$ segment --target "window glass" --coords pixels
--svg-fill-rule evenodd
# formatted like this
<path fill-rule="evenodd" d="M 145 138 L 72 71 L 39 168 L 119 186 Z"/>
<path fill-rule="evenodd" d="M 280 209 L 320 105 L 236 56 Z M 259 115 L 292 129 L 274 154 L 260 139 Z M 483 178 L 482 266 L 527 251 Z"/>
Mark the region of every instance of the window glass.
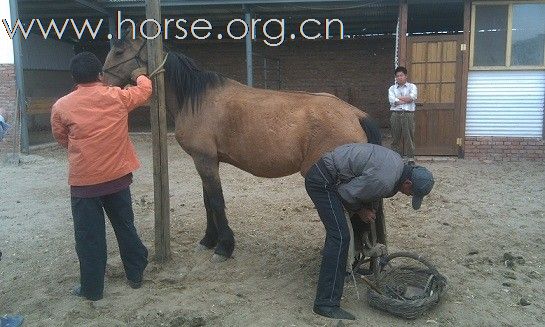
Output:
<path fill-rule="evenodd" d="M 513 6 L 512 42 L 511 65 L 516 66 L 542 66 L 544 63 L 545 37 L 545 4 L 519 4 Z"/>
<path fill-rule="evenodd" d="M 473 66 L 506 66 L 506 52 L 508 12 L 508 5 L 477 5 L 475 15 L 475 36 Z"/>

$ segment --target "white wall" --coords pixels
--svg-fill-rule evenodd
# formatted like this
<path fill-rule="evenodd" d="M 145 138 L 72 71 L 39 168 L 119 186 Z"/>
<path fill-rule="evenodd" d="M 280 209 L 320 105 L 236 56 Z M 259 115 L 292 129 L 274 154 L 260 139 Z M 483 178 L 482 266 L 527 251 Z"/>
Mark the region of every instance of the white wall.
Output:
<path fill-rule="evenodd" d="M 0 21 L 0 64 L 14 64 L 13 53 L 13 46 L 12 41 L 6 31 L 4 26 Z M 13 0 L 0 0 L 0 20 L 7 19 L 11 27 L 10 10 L 9 5 L 9 1 Z"/>
<path fill-rule="evenodd" d="M 469 76 L 466 121 L 466 136 L 504 136 L 541 138 L 543 129 L 543 121 L 545 93 L 545 71 L 470 71 Z"/>

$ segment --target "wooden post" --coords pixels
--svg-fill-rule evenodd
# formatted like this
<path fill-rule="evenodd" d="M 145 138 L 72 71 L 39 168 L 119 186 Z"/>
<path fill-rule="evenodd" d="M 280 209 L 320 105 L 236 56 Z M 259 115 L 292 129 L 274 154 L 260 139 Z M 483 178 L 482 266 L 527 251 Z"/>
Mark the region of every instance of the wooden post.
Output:
<path fill-rule="evenodd" d="M 110 43 L 110 47 L 113 48 L 114 44 L 115 41 L 118 37 L 116 33 L 116 18 L 114 14 L 109 14 L 108 17 L 108 21 L 109 35 L 111 35 Z"/>
<path fill-rule="evenodd" d="M 13 47 L 14 61 L 16 85 L 16 92 L 18 101 L 15 112 L 19 111 L 18 118 L 19 116 L 18 124 L 20 124 L 20 140 L 15 142 L 19 142 L 19 147 L 22 153 L 29 154 L 29 139 L 28 126 L 27 105 L 24 79 L 23 68 L 23 56 L 22 49 L 21 32 L 17 32 L 13 38 Z M 19 17 L 18 0 L 10 0 L 9 4 L 10 6 L 10 17 L 12 26 L 14 26 Z M 18 138 L 18 135 L 14 136 Z"/>
<path fill-rule="evenodd" d="M 398 53 L 398 62 L 399 66 L 406 66 L 407 61 L 407 35 L 408 13 L 408 7 L 407 0 L 400 0 L 399 5 L 399 33 L 398 38 L 399 42 Z"/>
<path fill-rule="evenodd" d="M 245 38 L 245 47 L 246 61 L 246 65 L 247 85 L 251 87 L 253 86 L 253 49 L 252 42 L 253 32 L 251 20 L 251 12 L 249 6 L 244 6 L 245 12 L 245 23 L 248 28 L 248 32 Z"/>
<path fill-rule="evenodd" d="M 150 110 L 153 148 L 154 203 L 155 219 L 155 259 L 160 262 L 167 261 L 170 257 L 170 222 L 168 166 L 167 143 L 167 131 L 164 75 L 158 73 L 154 78 L 153 96 L 151 100 Z M 154 71 L 164 59 L 162 39 L 161 35 L 155 38 L 147 40 L 148 62 L 148 72 Z M 161 22 L 160 0 L 146 0 L 146 18 Z M 156 34 L 157 28 L 156 24 L 147 23 L 147 35 L 152 36 Z"/>
<path fill-rule="evenodd" d="M 463 15 L 464 19 L 463 32 L 462 59 L 461 96 L 459 126 L 459 138 L 462 140 L 459 143 L 459 157 L 462 158 L 465 156 L 465 131 L 466 119 L 467 99 L 467 95 L 470 55 L 471 47 L 470 49 L 471 18 L 471 0 L 464 0 L 464 11 Z"/>

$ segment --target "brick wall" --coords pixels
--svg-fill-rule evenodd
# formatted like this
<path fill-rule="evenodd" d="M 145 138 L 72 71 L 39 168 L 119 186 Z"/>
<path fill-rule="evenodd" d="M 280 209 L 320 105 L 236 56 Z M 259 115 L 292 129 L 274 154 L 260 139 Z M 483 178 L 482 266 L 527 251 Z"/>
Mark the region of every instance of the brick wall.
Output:
<path fill-rule="evenodd" d="M 13 128 L 14 117 L 15 113 L 16 85 L 14 68 L 14 64 L 0 64 L 0 107 L 4 113 L 4 117 L 8 123 L 12 124 L 12 128 L 0 144 L 0 157 L 3 157 L 8 151 L 11 152 L 12 150 L 14 140 L 19 140 L 19 136 L 14 134 L 15 128 Z"/>
<path fill-rule="evenodd" d="M 472 159 L 502 161 L 519 161 L 524 160 L 541 161 L 545 160 L 545 143 L 544 139 L 508 137 L 467 137 L 465 141 L 465 158 Z"/>
<path fill-rule="evenodd" d="M 384 127 L 389 126 L 389 106 L 387 96 L 388 87 L 393 83 L 394 39 L 389 37 L 320 41 L 299 41 L 287 42 L 277 47 L 269 47 L 260 42 L 254 42 L 254 86 L 264 87 L 262 56 L 279 60 L 281 83 L 281 89 L 331 93 L 357 107 L 370 113 Z M 245 42 L 196 42 L 190 44 L 176 45 L 179 51 L 198 61 L 203 68 L 219 72 L 242 83 L 246 83 Z"/>

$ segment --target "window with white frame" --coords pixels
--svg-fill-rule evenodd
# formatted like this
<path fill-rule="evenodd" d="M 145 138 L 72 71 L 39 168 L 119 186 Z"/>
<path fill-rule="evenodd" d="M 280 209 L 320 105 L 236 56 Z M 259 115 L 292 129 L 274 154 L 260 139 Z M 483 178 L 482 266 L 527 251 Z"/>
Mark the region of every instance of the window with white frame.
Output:
<path fill-rule="evenodd" d="M 545 69 L 545 1 L 533 2 L 490 2 L 474 3 L 472 12 L 471 69 L 477 69 L 503 70 L 508 69 L 516 70 L 523 69 Z"/>

